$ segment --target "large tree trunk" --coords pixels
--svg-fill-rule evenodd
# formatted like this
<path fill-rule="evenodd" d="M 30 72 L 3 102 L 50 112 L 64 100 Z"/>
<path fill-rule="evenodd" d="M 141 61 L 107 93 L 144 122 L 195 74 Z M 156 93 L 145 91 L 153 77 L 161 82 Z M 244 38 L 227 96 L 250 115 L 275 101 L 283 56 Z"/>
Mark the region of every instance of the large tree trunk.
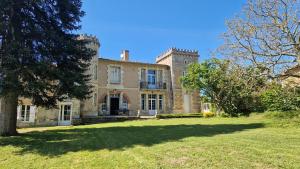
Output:
<path fill-rule="evenodd" d="M 13 94 L 11 94 L 5 97 L 1 98 L 0 99 L 0 136 L 8 136 L 17 135 L 16 124 L 17 126 L 17 111 L 18 99 L 17 95 Z"/>

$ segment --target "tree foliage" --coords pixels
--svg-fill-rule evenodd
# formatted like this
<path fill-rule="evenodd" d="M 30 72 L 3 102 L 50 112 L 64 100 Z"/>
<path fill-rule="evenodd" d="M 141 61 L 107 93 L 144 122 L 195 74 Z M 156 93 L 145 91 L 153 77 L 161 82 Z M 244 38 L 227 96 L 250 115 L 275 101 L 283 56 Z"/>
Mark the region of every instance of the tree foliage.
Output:
<path fill-rule="evenodd" d="M 85 72 L 87 69 L 90 61 L 95 52 L 87 48 L 87 41 L 78 39 L 78 35 L 74 33 L 80 28 L 79 22 L 84 13 L 81 9 L 82 4 L 81 0 L 1 0 L 0 4 L 0 100 L 4 103 L 5 110 L 0 112 L 0 135 L 16 135 L 16 119 L 18 99 L 20 97 L 32 98 L 32 104 L 39 106 L 52 107 L 56 106 L 56 102 L 68 98 L 72 98 L 85 99 L 90 92 L 90 86 L 88 82 L 90 78 Z"/>
<path fill-rule="evenodd" d="M 219 48 L 219 51 L 225 56 L 240 61 L 244 64 L 248 64 L 250 63 L 261 69 L 264 73 L 270 77 L 275 78 L 284 70 L 288 68 L 292 65 L 299 64 L 300 62 L 300 0 L 248 0 L 242 12 L 234 18 L 227 22 L 227 31 L 224 35 L 224 45 Z M 290 74 L 286 76 L 292 76 L 299 77 L 298 75 Z"/>
<path fill-rule="evenodd" d="M 85 47 L 86 41 L 78 39 L 78 35 L 73 33 L 80 28 L 79 22 L 84 13 L 81 9 L 82 4 L 81 0 L 0 0 L 0 53 L 0 96 L 5 96 L 11 93 L 28 98 L 32 98 L 34 105 L 52 107 L 56 105 L 57 100 L 62 100 L 68 97 L 83 99 L 89 94 L 89 86 L 87 83 L 89 76 L 84 73 L 88 66 L 88 62 L 95 52 Z"/>
<path fill-rule="evenodd" d="M 242 113 L 246 114 L 252 111 L 258 111 L 261 107 L 258 92 L 264 87 L 265 83 L 265 79 L 257 75 L 259 74 L 258 70 L 252 67 L 249 67 L 245 69 L 241 67 L 231 65 L 230 62 L 225 60 L 212 59 L 199 64 L 196 63 L 189 66 L 186 76 L 182 77 L 182 81 L 183 87 L 189 90 L 200 90 L 201 94 L 207 97 L 209 97 L 212 102 L 216 104 L 219 109 L 223 109 L 227 113 L 235 117 L 238 113 Z"/>
<path fill-rule="evenodd" d="M 263 92 L 261 96 L 261 100 L 265 108 L 266 109 L 272 111 L 282 111 L 299 110 L 300 108 L 300 89 L 298 88 L 292 87 L 294 88 L 286 87 L 281 87 L 283 86 L 278 84 L 274 83 L 276 84 L 272 84 Z"/>

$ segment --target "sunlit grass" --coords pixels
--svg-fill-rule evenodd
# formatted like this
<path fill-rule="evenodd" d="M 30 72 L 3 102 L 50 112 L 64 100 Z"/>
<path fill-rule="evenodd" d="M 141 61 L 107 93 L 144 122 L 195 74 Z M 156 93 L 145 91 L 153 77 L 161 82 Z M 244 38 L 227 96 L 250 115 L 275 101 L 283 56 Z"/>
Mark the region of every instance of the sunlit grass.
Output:
<path fill-rule="evenodd" d="M 252 117 L 248 118 L 214 118 L 210 119 L 198 118 L 132 121 L 100 124 L 81 126 L 59 127 L 33 128 L 23 129 L 19 130 L 21 136 L 6 138 L 0 138 L 0 168 L 260 168 L 300 168 L 300 129 L 296 127 L 286 128 L 273 127 L 268 125 L 272 121 L 259 117 Z"/>

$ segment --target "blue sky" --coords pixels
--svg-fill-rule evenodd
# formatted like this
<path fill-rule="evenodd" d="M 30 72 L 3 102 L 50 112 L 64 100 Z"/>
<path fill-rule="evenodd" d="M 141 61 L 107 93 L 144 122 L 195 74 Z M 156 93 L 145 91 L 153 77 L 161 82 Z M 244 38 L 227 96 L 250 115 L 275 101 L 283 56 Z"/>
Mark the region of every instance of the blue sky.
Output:
<path fill-rule="evenodd" d="M 82 20 L 82 28 L 80 33 L 84 33 L 96 35 L 100 41 L 101 45 L 100 52 L 100 57 L 115 59 L 120 59 L 120 51 L 127 48 L 130 52 L 130 60 L 154 63 L 155 57 L 171 47 L 191 49 L 195 49 L 199 51 L 201 61 L 210 57 L 210 52 L 217 48 L 222 42 L 220 35 L 226 31 L 225 20 L 231 18 L 236 14 L 241 11 L 242 7 L 246 2 L 246 0 L 83 0 L 83 10 L 87 13 Z"/>

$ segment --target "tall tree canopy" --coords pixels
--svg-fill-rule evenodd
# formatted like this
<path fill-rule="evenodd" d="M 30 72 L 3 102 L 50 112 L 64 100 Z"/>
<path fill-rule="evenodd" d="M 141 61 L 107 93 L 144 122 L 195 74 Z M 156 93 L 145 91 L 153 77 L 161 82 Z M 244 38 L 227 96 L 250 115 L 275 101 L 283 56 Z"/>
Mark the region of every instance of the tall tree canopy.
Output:
<path fill-rule="evenodd" d="M 224 35 L 224 45 L 220 49 L 222 54 L 247 64 L 251 63 L 263 70 L 265 74 L 271 77 L 277 77 L 282 71 L 291 66 L 300 63 L 300 0 L 249 0 L 242 13 L 227 22 L 227 31 Z M 290 74 L 289 76 L 298 76 L 296 75 Z"/>
<path fill-rule="evenodd" d="M 6 123 L 5 128 L 0 129 L 0 135 L 11 135 L 16 133 L 16 113 L 18 96 L 32 98 L 33 104 L 40 106 L 52 107 L 56 105 L 57 100 L 61 100 L 69 97 L 83 99 L 90 93 L 90 87 L 88 84 L 89 76 L 84 73 L 89 65 L 89 61 L 95 53 L 86 47 L 87 41 L 78 39 L 78 35 L 73 33 L 80 28 L 80 18 L 85 14 L 81 9 L 82 4 L 81 0 L 1 0 L 0 3 L 0 90 L 0 96 L 5 99 L 10 106 L 9 112 L 1 112 L 0 123 Z"/>
<path fill-rule="evenodd" d="M 221 109 L 230 115 L 235 116 L 239 113 L 248 113 L 252 111 L 257 111 L 261 108 L 256 99 L 258 99 L 257 94 L 264 86 L 266 81 L 264 77 L 258 76 L 259 72 L 258 70 L 252 67 L 249 67 L 245 69 L 235 65 L 231 65 L 230 62 L 225 60 L 211 59 L 199 64 L 198 63 L 192 64 L 188 67 L 188 71 L 186 75 L 181 79 L 184 88 L 191 90 L 199 90 L 203 96 L 208 97 L 211 102 L 216 104 L 219 110 Z"/>

